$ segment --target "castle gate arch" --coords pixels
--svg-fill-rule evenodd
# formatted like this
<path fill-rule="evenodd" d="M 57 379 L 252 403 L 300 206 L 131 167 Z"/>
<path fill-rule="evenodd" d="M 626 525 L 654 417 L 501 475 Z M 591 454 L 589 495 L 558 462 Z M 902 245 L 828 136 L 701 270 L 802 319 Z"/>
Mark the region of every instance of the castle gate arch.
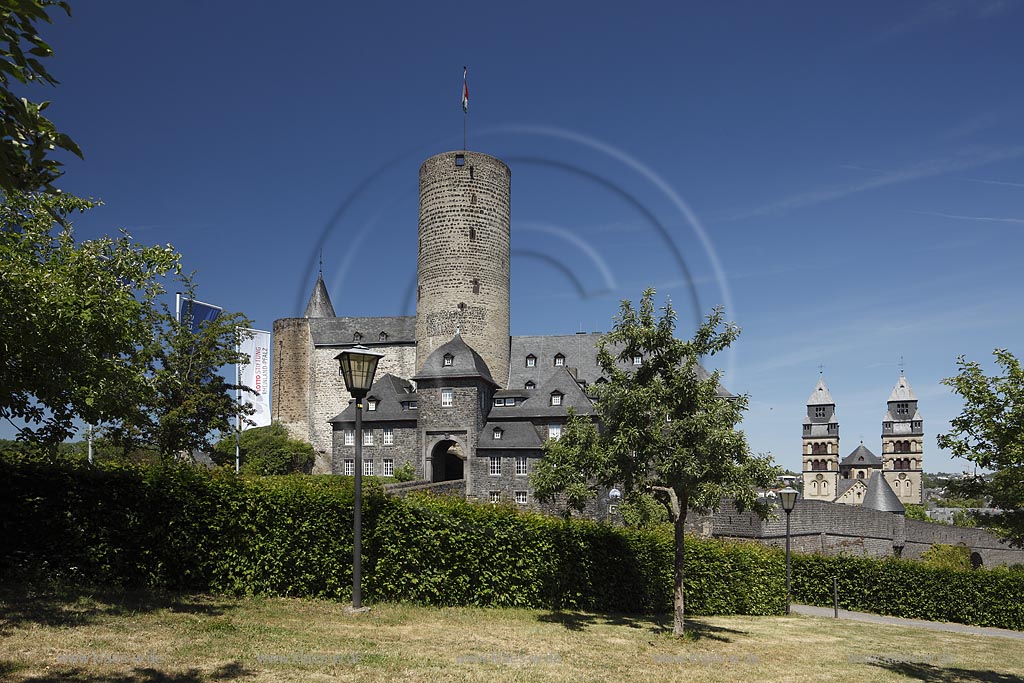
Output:
<path fill-rule="evenodd" d="M 449 437 L 439 439 L 430 448 L 427 455 L 427 468 L 430 474 L 429 478 L 433 482 L 460 480 L 465 478 L 466 460 L 465 451 L 460 443 L 456 440 Z"/>

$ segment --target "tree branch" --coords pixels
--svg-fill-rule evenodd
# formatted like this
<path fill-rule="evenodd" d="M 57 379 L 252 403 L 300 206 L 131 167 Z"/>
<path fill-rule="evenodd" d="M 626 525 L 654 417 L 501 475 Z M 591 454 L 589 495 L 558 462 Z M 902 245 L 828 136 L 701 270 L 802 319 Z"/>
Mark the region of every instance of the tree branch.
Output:
<path fill-rule="evenodd" d="M 673 488 L 669 487 L 655 486 L 651 486 L 650 489 L 656 493 L 667 493 L 669 500 L 670 513 L 672 517 L 672 522 L 675 523 L 681 517 L 681 510 L 677 494 Z"/>

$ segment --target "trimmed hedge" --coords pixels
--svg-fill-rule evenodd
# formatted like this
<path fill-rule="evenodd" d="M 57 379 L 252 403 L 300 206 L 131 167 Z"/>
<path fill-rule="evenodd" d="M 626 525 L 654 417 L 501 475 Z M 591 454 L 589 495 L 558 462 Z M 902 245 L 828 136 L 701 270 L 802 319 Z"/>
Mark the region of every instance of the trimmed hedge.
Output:
<path fill-rule="evenodd" d="M 833 606 L 833 576 L 838 577 L 839 608 L 901 617 L 1024 630 L 1024 575 L 1006 570 L 963 570 L 934 568 L 917 561 L 843 556 L 793 555 L 793 592 L 795 601 L 822 606 Z"/>

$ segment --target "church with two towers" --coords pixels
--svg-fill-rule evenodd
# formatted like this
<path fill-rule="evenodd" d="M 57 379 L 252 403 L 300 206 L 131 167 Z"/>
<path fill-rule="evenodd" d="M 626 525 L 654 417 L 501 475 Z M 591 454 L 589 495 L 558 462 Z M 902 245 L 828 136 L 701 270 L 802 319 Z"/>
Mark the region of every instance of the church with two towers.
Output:
<path fill-rule="evenodd" d="M 835 402 L 824 380 L 821 376 L 808 400 L 802 435 L 802 462 L 803 496 L 808 499 L 895 510 L 900 505 L 923 503 L 923 420 L 918 409 L 918 400 L 902 371 L 888 399 L 881 429 L 881 457 L 874 454 L 862 442 L 849 454 L 840 460 L 840 431 Z"/>

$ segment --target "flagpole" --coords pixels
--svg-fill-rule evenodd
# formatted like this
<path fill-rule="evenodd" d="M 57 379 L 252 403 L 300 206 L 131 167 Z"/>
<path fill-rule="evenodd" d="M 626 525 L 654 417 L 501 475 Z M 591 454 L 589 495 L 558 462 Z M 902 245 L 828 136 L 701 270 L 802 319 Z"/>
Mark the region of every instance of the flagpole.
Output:
<path fill-rule="evenodd" d="M 464 82 L 462 92 L 462 106 L 464 114 L 464 151 L 468 150 L 467 140 L 468 112 L 468 95 L 467 72 L 466 66 L 464 66 Z"/>
<path fill-rule="evenodd" d="M 235 379 L 236 387 L 236 418 L 235 451 L 235 462 L 236 476 L 240 471 L 240 440 L 241 422 L 240 403 L 241 399 L 240 378 L 239 364 L 236 360 L 236 375 Z M 239 331 L 236 327 L 236 354 L 241 354 L 240 346 L 238 342 Z"/>

